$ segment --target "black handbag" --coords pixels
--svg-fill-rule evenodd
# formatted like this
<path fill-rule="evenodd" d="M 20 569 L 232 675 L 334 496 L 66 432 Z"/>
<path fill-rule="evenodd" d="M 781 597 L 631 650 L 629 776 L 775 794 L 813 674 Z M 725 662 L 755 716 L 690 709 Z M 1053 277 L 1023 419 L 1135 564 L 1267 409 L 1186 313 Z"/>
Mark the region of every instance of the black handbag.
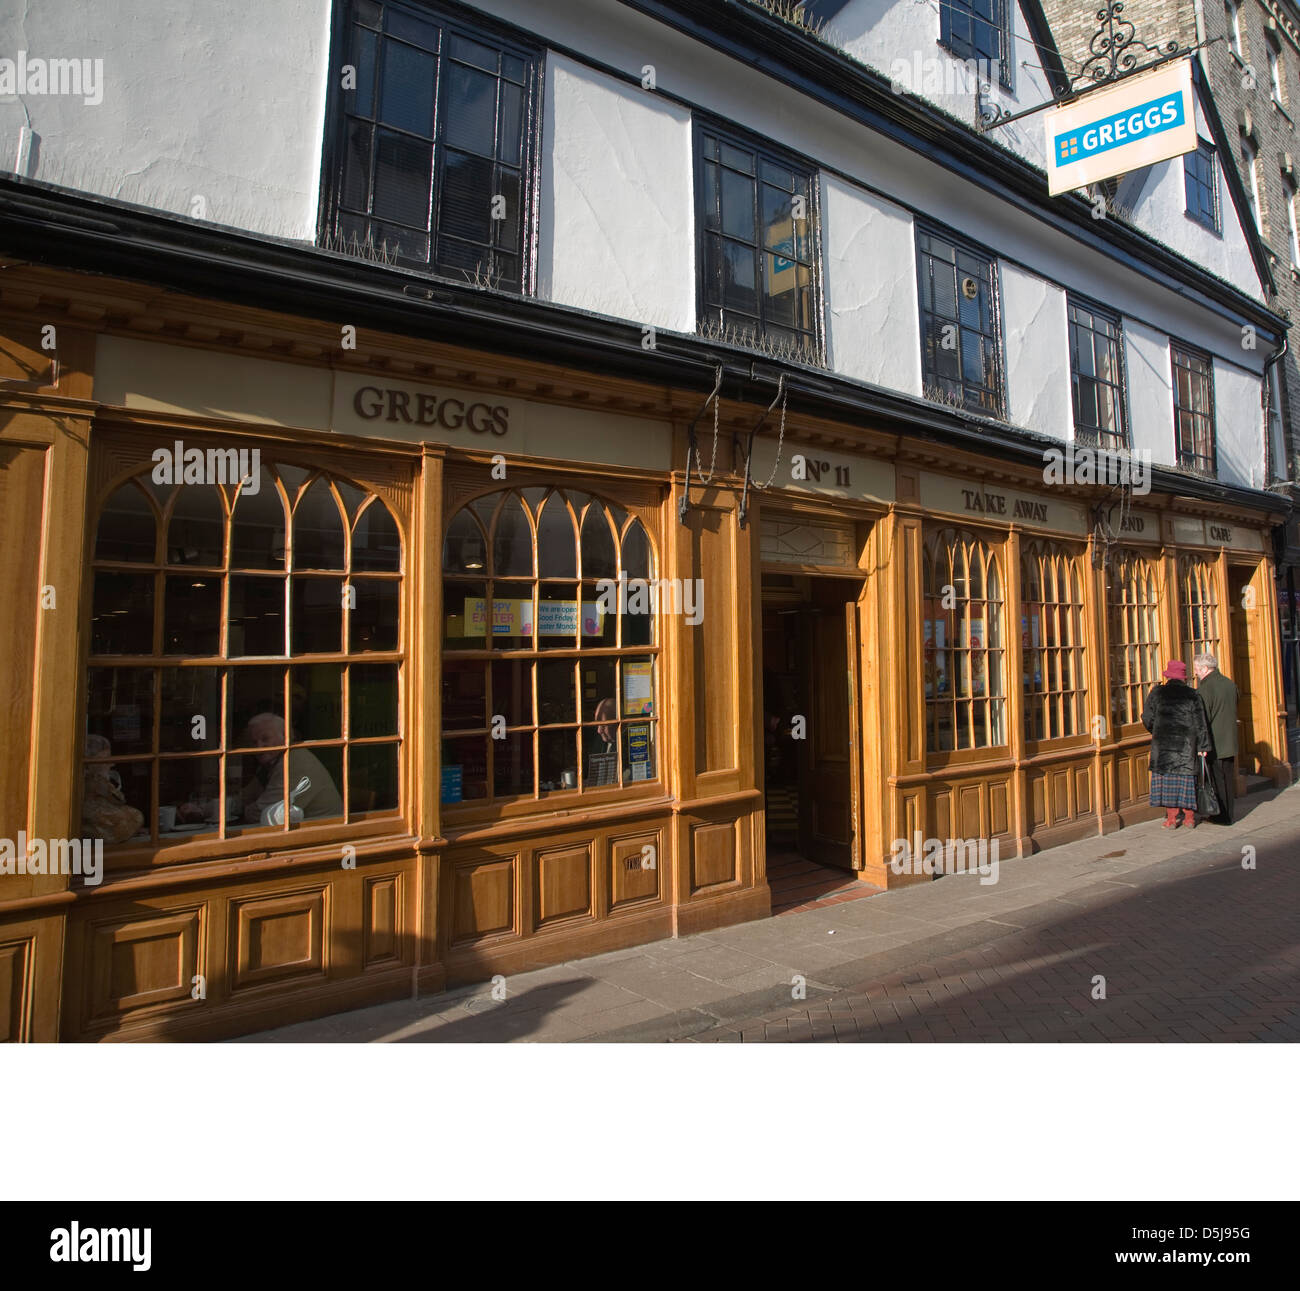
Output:
<path fill-rule="evenodd" d="M 1208 757 L 1200 757 L 1196 792 L 1197 814 L 1203 818 L 1213 818 L 1218 816 L 1221 810 L 1210 773 Z"/>

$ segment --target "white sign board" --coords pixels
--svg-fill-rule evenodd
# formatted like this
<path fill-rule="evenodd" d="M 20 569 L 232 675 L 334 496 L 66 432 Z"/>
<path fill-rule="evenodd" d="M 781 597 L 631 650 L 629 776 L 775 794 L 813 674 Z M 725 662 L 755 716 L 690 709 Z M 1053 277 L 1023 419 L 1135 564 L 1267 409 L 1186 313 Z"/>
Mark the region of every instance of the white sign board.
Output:
<path fill-rule="evenodd" d="M 1072 104 L 1048 111 L 1046 122 L 1049 191 L 1051 196 L 1142 168 L 1196 149 L 1197 139 L 1190 60 L 1183 59 L 1148 73 L 1126 79 L 1111 89 L 1093 92 Z"/>

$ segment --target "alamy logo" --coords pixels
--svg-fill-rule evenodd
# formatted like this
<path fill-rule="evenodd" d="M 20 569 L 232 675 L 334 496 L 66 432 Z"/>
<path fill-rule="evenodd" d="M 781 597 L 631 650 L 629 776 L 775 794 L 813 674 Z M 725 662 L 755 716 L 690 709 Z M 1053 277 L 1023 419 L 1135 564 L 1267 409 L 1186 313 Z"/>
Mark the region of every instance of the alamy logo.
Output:
<path fill-rule="evenodd" d="M 77 1221 L 72 1221 L 68 1228 L 57 1228 L 51 1231 L 50 1261 L 55 1262 L 107 1262 L 130 1263 L 134 1271 L 148 1271 L 151 1266 L 151 1228 L 81 1228 Z"/>
<path fill-rule="evenodd" d="M 654 614 L 658 613 L 684 615 L 687 623 L 696 627 L 702 620 L 702 579 L 687 580 L 673 579 L 628 579 L 625 571 L 620 571 L 618 581 L 608 578 L 597 581 L 597 604 L 602 614 Z"/>
<path fill-rule="evenodd" d="M 1128 485 L 1135 496 L 1149 494 L 1151 486 L 1151 453 L 1147 450 L 1119 451 L 1101 448 L 1075 447 L 1068 453 L 1056 448 L 1044 450 L 1043 482 L 1048 485 L 1080 486 L 1097 484 L 1111 486 Z"/>
<path fill-rule="evenodd" d="M 981 885 L 992 885 L 998 881 L 1000 862 L 1000 845 L 997 839 L 949 839 L 925 838 L 917 831 L 911 843 L 901 838 L 892 841 L 890 867 L 897 876 L 909 873 L 931 877 L 950 874 L 979 873 Z"/>
<path fill-rule="evenodd" d="M 177 440 L 172 446 L 159 448 L 152 453 L 153 468 L 152 481 L 160 485 L 185 484 L 217 484 L 230 485 L 243 484 L 242 493 L 253 496 L 261 490 L 261 452 L 260 448 L 246 449 L 185 448 L 183 441 Z"/>
<path fill-rule="evenodd" d="M 81 97 L 86 106 L 98 106 L 103 100 L 103 58 L 60 59 L 29 58 L 26 50 L 19 50 L 17 59 L 0 58 L 0 97 L 58 95 Z"/>
<path fill-rule="evenodd" d="M 102 881 L 104 840 L 100 839 L 29 839 L 24 831 L 19 831 L 17 839 L 0 838 L 0 876 L 58 874 L 84 876 L 86 886 L 96 886 Z"/>

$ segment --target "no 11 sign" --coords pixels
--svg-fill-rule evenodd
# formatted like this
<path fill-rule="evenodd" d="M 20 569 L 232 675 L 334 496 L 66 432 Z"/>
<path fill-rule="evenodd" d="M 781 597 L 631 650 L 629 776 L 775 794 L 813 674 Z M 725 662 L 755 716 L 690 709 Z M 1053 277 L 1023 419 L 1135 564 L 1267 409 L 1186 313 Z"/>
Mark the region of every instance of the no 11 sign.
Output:
<path fill-rule="evenodd" d="M 1197 135 L 1190 60 L 1183 59 L 1148 73 L 1125 79 L 1111 89 L 1091 93 L 1075 103 L 1048 111 L 1046 122 L 1049 192 L 1054 195 L 1139 169 L 1196 149 Z"/>

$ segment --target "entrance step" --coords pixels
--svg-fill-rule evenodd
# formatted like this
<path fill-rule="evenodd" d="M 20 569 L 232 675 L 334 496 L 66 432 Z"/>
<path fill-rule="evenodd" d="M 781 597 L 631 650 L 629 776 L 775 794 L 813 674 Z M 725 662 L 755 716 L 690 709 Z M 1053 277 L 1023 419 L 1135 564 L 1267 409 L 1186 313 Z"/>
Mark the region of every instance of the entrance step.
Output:
<path fill-rule="evenodd" d="M 1246 787 L 1240 796 L 1244 796 L 1265 791 L 1275 787 L 1273 778 L 1255 774 L 1248 774 L 1243 777 Z"/>

